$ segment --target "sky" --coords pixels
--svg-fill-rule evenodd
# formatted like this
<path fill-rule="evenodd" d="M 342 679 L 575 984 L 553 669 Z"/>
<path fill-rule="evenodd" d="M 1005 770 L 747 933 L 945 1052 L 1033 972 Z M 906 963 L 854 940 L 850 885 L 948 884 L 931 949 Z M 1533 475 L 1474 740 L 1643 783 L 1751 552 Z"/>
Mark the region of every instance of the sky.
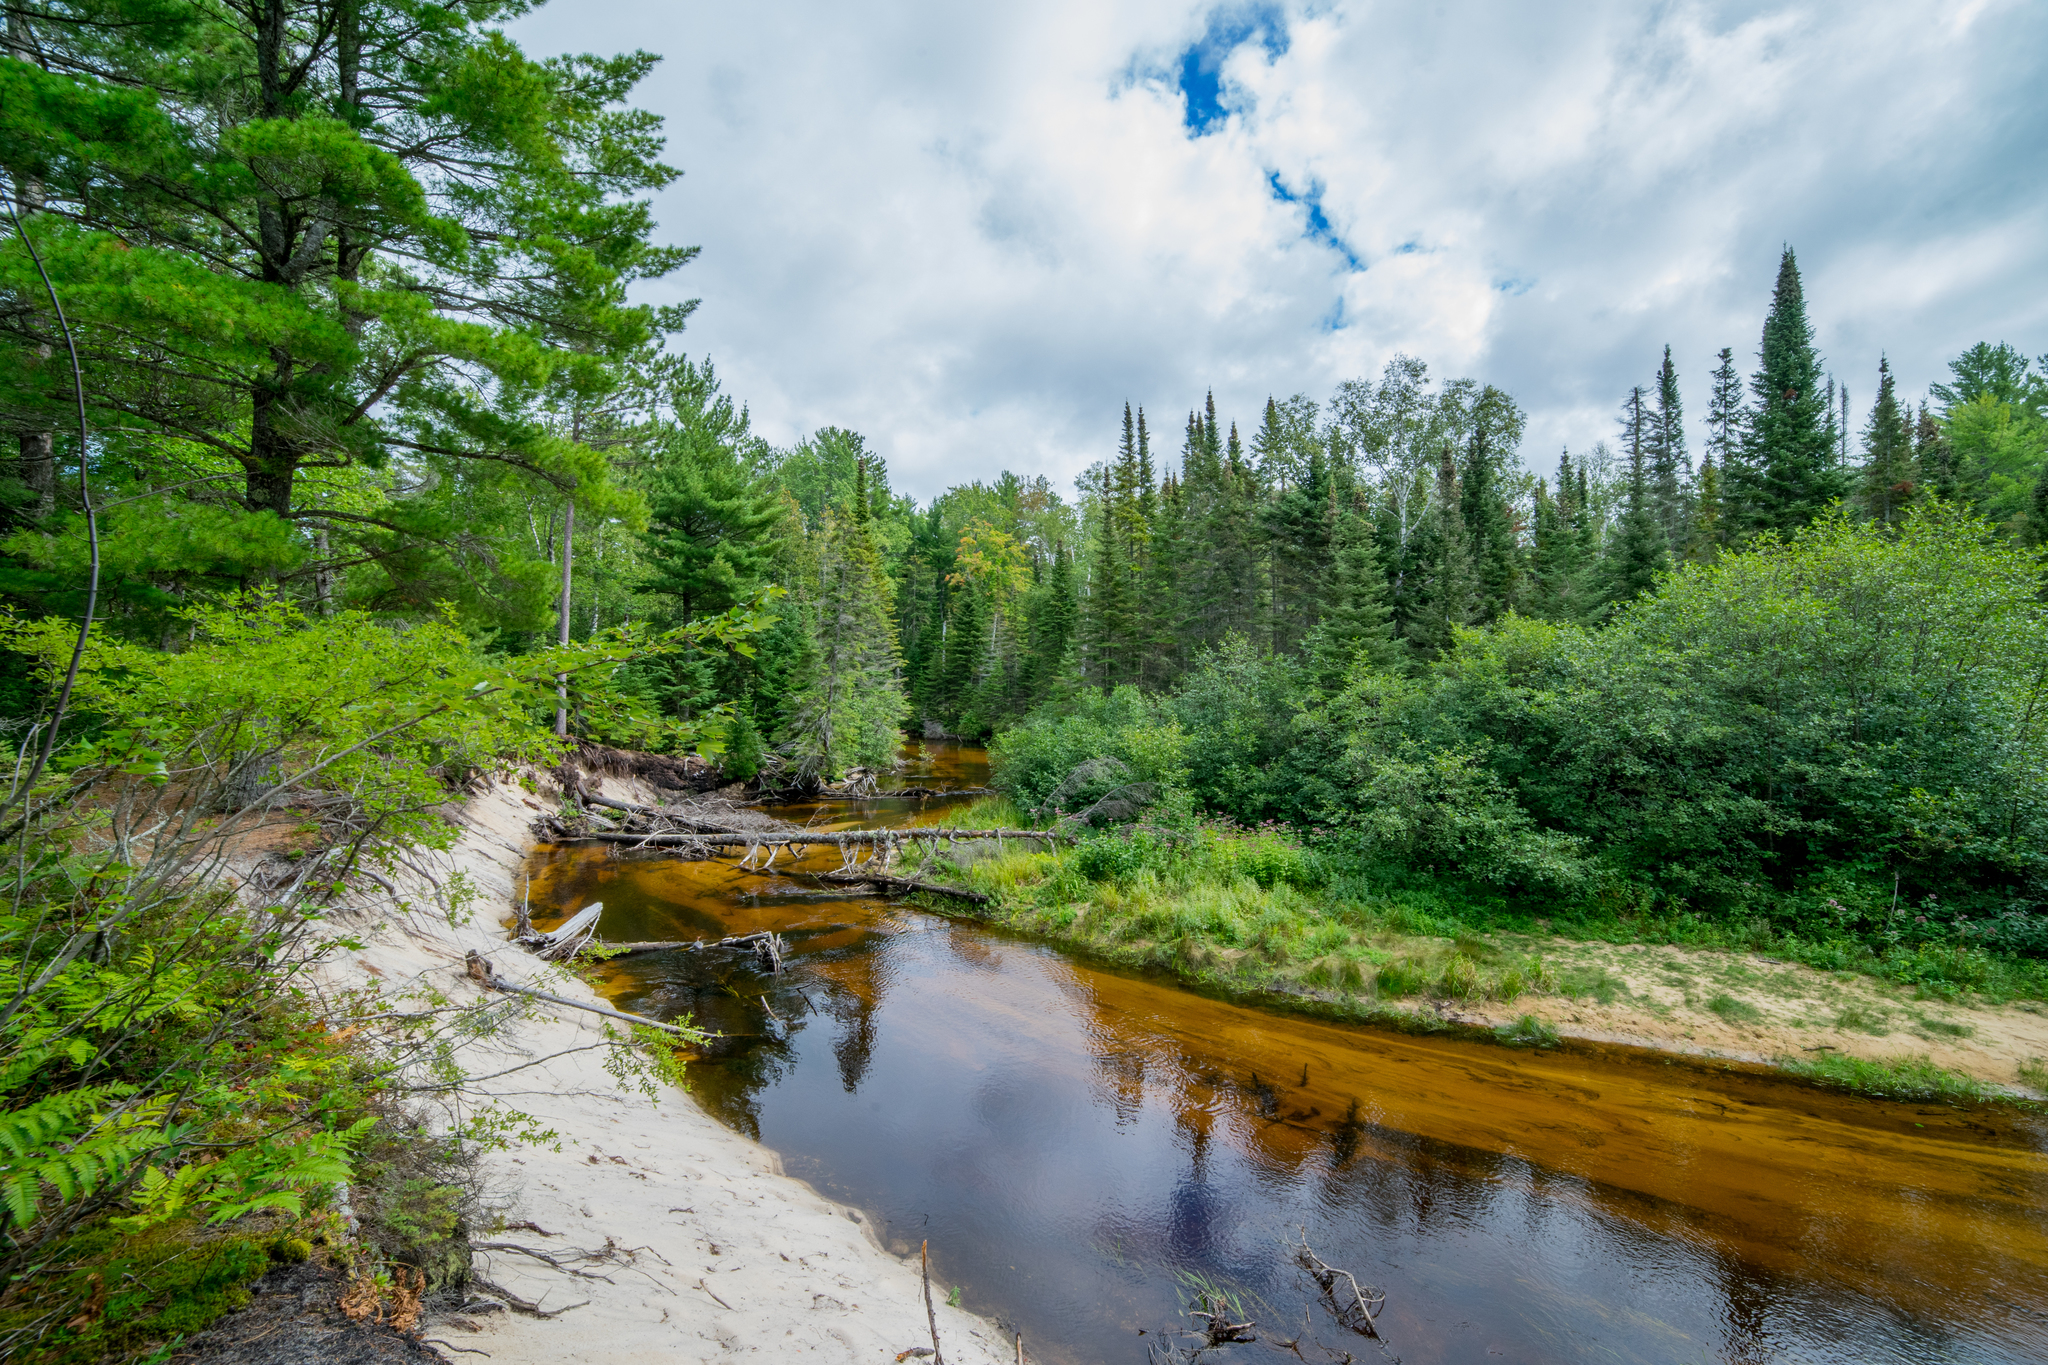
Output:
<path fill-rule="evenodd" d="M 1549 470 L 1559 450 L 1613 438 L 1619 404 L 1673 349 L 1697 450 L 1711 366 L 1725 345 L 1750 372 L 1782 247 L 1796 249 L 1824 363 L 1850 391 L 1860 429 L 1884 352 L 1910 397 L 1946 376 L 1946 361 L 1980 339 L 2048 353 L 2048 7 L 2039 0 L 1810 3 L 1329 3 L 1202 6 L 1164 0 L 817 4 L 556 0 L 511 28 L 529 52 L 650 50 L 664 56 L 634 101 L 664 116 L 678 181 L 655 198 L 663 238 L 703 247 L 699 260 L 639 292 L 647 302 L 703 301 L 675 347 L 712 360 L 763 436 L 784 446 L 827 424 L 857 429 L 887 459 L 893 487 L 921 498 L 1007 468 L 1062 484 L 1115 449 L 1124 401 L 1145 407 L 1169 450 L 1206 391 L 1248 434 L 1269 395 L 1326 398 L 1341 380 L 1371 377 L 1397 352 L 1510 391 L 1529 415 L 1523 462 Z"/>

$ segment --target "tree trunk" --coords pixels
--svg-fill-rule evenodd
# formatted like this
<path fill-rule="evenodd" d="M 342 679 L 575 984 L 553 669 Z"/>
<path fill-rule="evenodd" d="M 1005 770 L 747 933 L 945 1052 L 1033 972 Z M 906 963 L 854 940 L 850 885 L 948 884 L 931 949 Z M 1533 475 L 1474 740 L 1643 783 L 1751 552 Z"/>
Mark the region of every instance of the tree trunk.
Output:
<path fill-rule="evenodd" d="M 561 580 L 558 614 L 558 644 L 567 645 L 570 635 L 571 579 L 573 555 L 574 501 L 571 497 L 566 506 L 562 537 Z M 558 675 L 558 708 L 556 714 L 556 735 L 566 739 L 568 729 L 567 690 L 567 674 Z"/>

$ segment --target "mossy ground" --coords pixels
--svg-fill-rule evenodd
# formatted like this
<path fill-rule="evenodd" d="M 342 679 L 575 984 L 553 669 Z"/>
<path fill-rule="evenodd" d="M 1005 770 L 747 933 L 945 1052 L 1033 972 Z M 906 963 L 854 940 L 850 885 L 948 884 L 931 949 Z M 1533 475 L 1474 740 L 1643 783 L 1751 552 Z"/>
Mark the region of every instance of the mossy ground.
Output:
<path fill-rule="evenodd" d="M 0 1340 L 19 1339 L 25 1343 L 6 1357 L 23 1365 L 92 1365 L 96 1361 L 132 1359 L 200 1331 L 249 1302 L 249 1285 L 276 1265 L 304 1259 L 313 1251 L 306 1227 L 293 1220 L 250 1220 L 229 1230 L 210 1229 L 192 1219 L 180 1219 L 131 1235 L 102 1224 L 51 1244 L 34 1265 L 21 1268 L 0 1300 Z"/>

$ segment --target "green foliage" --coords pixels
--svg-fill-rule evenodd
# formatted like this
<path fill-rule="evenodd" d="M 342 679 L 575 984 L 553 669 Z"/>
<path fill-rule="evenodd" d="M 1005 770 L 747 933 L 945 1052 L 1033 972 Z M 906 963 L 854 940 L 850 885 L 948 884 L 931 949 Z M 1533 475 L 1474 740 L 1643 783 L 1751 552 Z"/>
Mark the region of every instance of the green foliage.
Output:
<path fill-rule="evenodd" d="M 1021 805 L 1034 809 L 1048 802 L 1065 778 L 1088 759 L 1105 756 L 1115 758 L 1127 767 L 1131 776 L 1120 780 L 1154 782 L 1173 787 L 1184 779 L 1184 740 L 1177 719 L 1159 702 L 1128 684 L 1106 692 L 1083 693 L 1070 713 L 1059 715 L 1042 714 L 999 735 L 989 750 L 995 783 Z"/>
<path fill-rule="evenodd" d="M 1970 1077 L 1942 1067 L 1927 1057 L 1900 1056 L 1884 1062 L 1834 1053 L 1825 1053 L 1814 1056 L 1789 1056 L 1778 1058 L 1776 1063 L 1787 1072 L 1825 1086 L 1891 1100 L 1978 1103 L 1994 1097 L 1993 1089 Z"/>

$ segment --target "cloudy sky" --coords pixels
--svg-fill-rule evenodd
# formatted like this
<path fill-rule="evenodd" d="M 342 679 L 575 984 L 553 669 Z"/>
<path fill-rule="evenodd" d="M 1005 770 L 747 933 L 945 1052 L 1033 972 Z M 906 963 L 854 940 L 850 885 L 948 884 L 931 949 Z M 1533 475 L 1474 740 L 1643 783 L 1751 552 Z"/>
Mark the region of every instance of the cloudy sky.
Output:
<path fill-rule="evenodd" d="M 1223 414 L 1250 426 L 1268 394 L 1321 397 L 1405 350 L 1443 377 L 1470 375 L 1514 392 L 1532 417 L 1523 459 L 1547 470 L 1558 448 L 1610 437 L 1618 401 L 1674 346 L 1697 444 L 1708 369 L 1724 344 L 1750 369 L 1782 243 L 1797 249 L 1824 358 L 1866 410 L 1881 350 L 1914 395 L 1945 374 L 1946 359 L 1981 338 L 2048 352 L 2048 5 L 2036 0 L 1810 3 L 1332 3 L 1202 6 L 1168 0 L 811 4 L 556 0 L 513 30 L 530 51 L 648 49 L 665 55 L 639 101 L 666 117 L 680 181 L 657 202 L 664 235 L 704 252 L 650 299 L 702 298 L 681 348 L 709 356 L 778 444 L 830 423 L 858 429 L 888 458 L 895 487 L 921 496 L 1008 468 L 1067 480 L 1114 448 L 1122 402 L 1142 403 L 1171 434 L 1211 387 Z"/>

